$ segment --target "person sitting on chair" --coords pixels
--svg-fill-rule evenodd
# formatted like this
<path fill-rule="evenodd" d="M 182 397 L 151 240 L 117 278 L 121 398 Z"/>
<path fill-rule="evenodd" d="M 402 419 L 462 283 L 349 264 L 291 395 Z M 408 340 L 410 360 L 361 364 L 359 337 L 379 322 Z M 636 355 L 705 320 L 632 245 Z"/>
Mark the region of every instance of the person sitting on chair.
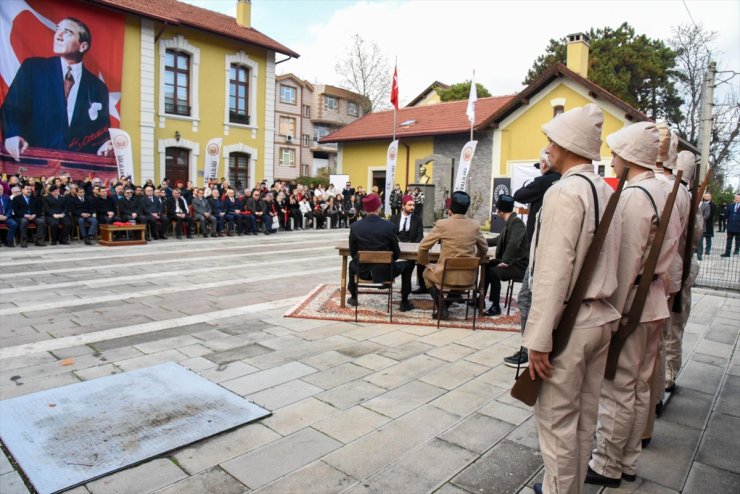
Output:
<path fill-rule="evenodd" d="M 487 265 L 486 276 L 486 284 L 491 286 L 490 298 L 492 305 L 484 314 L 488 316 L 496 316 L 501 314 L 500 301 L 501 281 L 521 280 L 528 265 L 528 244 L 525 224 L 513 211 L 515 200 L 510 196 L 502 193 L 496 202 L 497 216 L 506 222 L 503 228 L 498 236 L 487 240 L 488 246 L 496 246 L 495 259 Z M 485 291 L 481 296 L 485 297 Z"/>
<path fill-rule="evenodd" d="M 423 276 L 428 290 L 434 302 L 436 310 L 433 314 L 433 318 L 448 319 L 447 306 L 437 307 L 444 268 L 444 261 L 448 258 L 478 256 L 482 261 L 485 257 L 489 248 L 481 232 L 478 222 L 465 216 L 470 205 L 470 197 L 466 192 L 457 191 L 452 194 L 452 199 L 449 210 L 453 213 L 450 217 L 436 222 L 434 228 L 422 241 L 419 245 L 417 263 L 426 266 Z M 453 286 L 466 286 L 473 283 L 475 275 L 471 273 L 453 272 L 445 280 L 446 284 Z M 429 251 L 438 242 L 442 244 L 437 264 L 429 264 Z"/>
<path fill-rule="evenodd" d="M 350 228 L 349 243 L 350 254 L 352 258 L 349 267 L 350 276 L 349 277 L 348 288 L 351 295 L 347 302 L 350 306 L 357 306 L 357 286 L 355 282 L 355 274 L 359 273 L 359 277 L 363 279 L 371 279 L 375 284 L 390 281 L 398 275 L 402 275 L 402 287 L 401 291 L 402 299 L 399 310 L 403 312 L 413 310 L 413 306 L 408 299 L 411 289 L 411 274 L 413 270 L 414 264 L 406 261 L 398 261 L 400 250 L 394 224 L 380 217 L 382 202 L 376 194 L 370 194 L 363 199 L 363 206 L 368 216 L 362 221 L 352 224 Z M 359 251 L 393 251 L 393 264 L 392 273 L 388 273 L 388 265 L 359 265 Z"/>
<path fill-rule="evenodd" d="M 423 238 L 423 227 L 421 218 L 415 212 L 415 204 L 413 196 L 409 194 L 402 197 L 400 201 L 401 207 L 401 212 L 393 216 L 390 221 L 394 224 L 397 234 L 399 242 L 419 243 Z M 423 274 L 424 266 L 418 264 L 417 269 L 417 279 L 419 286 L 419 290 L 415 290 L 411 293 L 427 293 L 426 289 L 423 283 Z M 410 261 L 411 265 L 416 265 L 416 262 Z M 419 291 L 422 287 L 424 291 Z"/>

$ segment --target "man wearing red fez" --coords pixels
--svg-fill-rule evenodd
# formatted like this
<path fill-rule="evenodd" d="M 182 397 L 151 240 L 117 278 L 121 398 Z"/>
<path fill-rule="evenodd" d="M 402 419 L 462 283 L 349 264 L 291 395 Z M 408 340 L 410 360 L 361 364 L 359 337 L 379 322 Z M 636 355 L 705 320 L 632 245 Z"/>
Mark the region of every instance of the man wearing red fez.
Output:
<path fill-rule="evenodd" d="M 351 296 L 347 301 L 348 305 L 357 306 L 357 287 L 354 281 L 354 275 L 358 272 L 361 279 L 371 279 L 376 283 L 388 281 L 402 274 L 402 300 L 400 306 L 400 311 L 408 311 L 414 308 L 408 300 L 411 289 L 411 275 L 415 263 L 397 260 L 400 255 L 399 240 L 394 224 L 380 217 L 381 201 L 377 194 L 371 193 L 362 199 L 363 207 L 367 214 L 365 218 L 352 224 L 350 228 L 349 243 L 350 254 L 352 258 L 349 267 L 350 274 L 348 286 Z M 385 265 L 358 265 L 358 251 L 393 251 L 393 271 L 389 273 L 389 267 Z"/>

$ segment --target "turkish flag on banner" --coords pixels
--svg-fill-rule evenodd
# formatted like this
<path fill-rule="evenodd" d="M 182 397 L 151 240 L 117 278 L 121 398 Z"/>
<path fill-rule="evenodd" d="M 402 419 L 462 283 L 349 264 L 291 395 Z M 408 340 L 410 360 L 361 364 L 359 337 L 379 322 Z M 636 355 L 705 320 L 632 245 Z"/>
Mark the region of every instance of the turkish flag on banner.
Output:
<path fill-rule="evenodd" d="M 398 86 L 397 65 L 394 69 L 394 73 L 392 81 L 392 85 L 391 94 L 390 100 L 397 111 L 399 106 L 398 101 Z"/>

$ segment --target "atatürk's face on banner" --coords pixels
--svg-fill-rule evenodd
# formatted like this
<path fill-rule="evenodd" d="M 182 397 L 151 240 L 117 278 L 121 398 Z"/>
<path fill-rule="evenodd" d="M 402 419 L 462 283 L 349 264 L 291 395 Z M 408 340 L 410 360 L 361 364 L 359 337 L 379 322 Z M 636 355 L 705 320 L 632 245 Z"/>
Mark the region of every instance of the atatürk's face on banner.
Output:
<path fill-rule="evenodd" d="M 64 19 L 58 25 L 54 36 L 53 53 L 65 56 L 75 56 L 80 57 L 90 47 L 87 42 L 80 42 L 81 27 L 76 23 L 69 19 Z"/>

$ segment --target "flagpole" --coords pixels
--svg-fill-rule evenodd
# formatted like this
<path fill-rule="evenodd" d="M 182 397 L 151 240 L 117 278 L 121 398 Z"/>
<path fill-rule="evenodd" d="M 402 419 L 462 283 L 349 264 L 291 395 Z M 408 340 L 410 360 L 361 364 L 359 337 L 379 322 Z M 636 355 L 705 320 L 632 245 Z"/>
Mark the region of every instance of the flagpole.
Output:
<path fill-rule="evenodd" d="M 472 122 L 471 121 L 470 135 L 470 139 L 471 141 L 474 140 L 474 134 L 473 136 L 474 128 L 474 118 Z M 471 82 L 471 86 L 475 84 L 475 69 L 473 72 L 473 77 Z M 477 96 L 477 87 L 476 89 L 476 98 Z M 472 87 L 471 90 L 472 92 Z"/>
<path fill-rule="evenodd" d="M 393 135 L 392 141 L 396 141 L 396 127 L 397 109 L 395 105 L 394 104 L 393 117 L 393 124 L 392 137 Z M 394 70 L 394 77 L 397 77 L 397 55 L 395 59 Z M 396 88 L 397 86 L 397 80 L 396 82 Z"/>

